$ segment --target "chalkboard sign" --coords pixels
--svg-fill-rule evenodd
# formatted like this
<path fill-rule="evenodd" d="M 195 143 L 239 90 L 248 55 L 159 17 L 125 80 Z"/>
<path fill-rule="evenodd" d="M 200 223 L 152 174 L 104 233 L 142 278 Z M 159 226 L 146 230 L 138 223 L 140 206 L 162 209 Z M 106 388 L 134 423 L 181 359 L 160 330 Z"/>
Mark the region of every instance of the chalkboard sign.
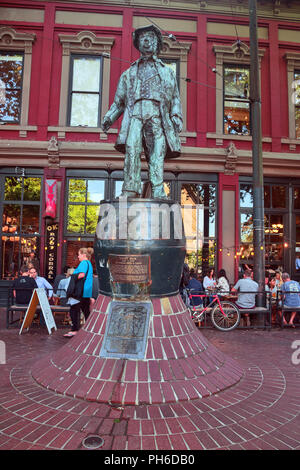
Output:
<path fill-rule="evenodd" d="M 37 308 L 39 304 L 42 316 L 43 315 L 49 334 L 53 333 L 52 332 L 52 328 L 57 329 L 55 322 L 49 302 L 44 288 L 38 288 L 34 290 L 31 299 L 26 312 L 19 334 L 21 334 L 24 329 L 28 329 L 32 322 Z"/>

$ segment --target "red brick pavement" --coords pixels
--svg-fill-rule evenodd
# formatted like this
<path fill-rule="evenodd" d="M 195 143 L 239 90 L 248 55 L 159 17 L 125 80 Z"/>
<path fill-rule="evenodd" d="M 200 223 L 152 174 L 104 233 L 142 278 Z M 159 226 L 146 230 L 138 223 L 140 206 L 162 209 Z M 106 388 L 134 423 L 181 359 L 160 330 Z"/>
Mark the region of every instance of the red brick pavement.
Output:
<path fill-rule="evenodd" d="M 225 333 L 214 330 L 204 330 L 203 334 L 207 340 L 242 366 L 246 373 L 237 384 L 209 397 L 160 404 L 113 406 L 58 394 L 37 384 L 31 375 L 31 369 L 37 360 L 55 352 L 68 340 L 63 337 L 66 329 L 60 328 L 50 336 L 46 329 L 35 326 L 20 336 L 18 328 L 4 329 L 2 315 L 2 326 L 0 330 L 0 338 L 6 344 L 6 364 L 0 366 L 0 449 L 74 450 L 84 448 L 82 443 L 85 437 L 96 434 L 104 439 L 103 450 L 199 450 L 203 449 L 274 450 L 285 450 L 300 449 L 300 365 L 292 364 L 292 343 L 296 340 L 300 341 L 300 329 L 274 329 L 270 332 L 261 330 L 237 330 Z"/>

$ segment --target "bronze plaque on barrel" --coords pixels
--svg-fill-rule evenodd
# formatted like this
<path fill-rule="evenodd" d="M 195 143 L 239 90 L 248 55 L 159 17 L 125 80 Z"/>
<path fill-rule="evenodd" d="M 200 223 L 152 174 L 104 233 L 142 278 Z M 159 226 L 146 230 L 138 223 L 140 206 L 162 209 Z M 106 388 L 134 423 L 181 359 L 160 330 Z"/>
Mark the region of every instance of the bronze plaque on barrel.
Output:
<path fill-rule="evenodd" d="M 107 325 L 100 353 L 100 357 L 109 357 L 124 358 L 143 359 L 145 355 L 147 342 L 150 315 L 152 312 L 152 303 L 150 302 L 111 301 L 108 314 Z"/>
<path fill-rule="evenodd" d="M 128 255 L 110 254 L 108 259 L 110 274 L 112 279 L 114 283 L 139 284 L 146 284 L 150 283 L 150 255 Z"/>

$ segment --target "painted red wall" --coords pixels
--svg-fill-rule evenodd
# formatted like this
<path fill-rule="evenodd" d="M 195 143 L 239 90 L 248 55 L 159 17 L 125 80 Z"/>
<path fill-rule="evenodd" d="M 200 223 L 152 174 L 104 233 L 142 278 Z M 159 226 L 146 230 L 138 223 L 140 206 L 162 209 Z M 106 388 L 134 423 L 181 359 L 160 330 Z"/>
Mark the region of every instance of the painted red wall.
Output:
<path fill-rule="evenodd" d="M 53 133 L 48 133 L 47 126 L 58 126 L 62 56 L 62 48 L 57 34 L 75 34 L 84 29 L 88 29 L 96 34 L 114 36 L 116 40 L 112 50 L 110 94 L 109 102 L 112 102 L 120 74 L 128 67 L 128 63 L 138 58 L 138 53 L 132 45 L 132 15 L 193 19 L 197 22 L 197 33 L 175 32 L 178 41 L 190 40 L 192 44 L 188 59 L 188 77 L 191 81 L 187 86 L 187 131 L 197 132 L 197 138 L 188 138 L 185 145 L 213 148 L 216 144 L 215 139 L 207 139 L 206 134 L 215 132 L 215 96 L 216 76 L 211 70 L 215 65 L 215 55 L 212 49 L 214 43 L 232 44 L 237 37 L 207 36 L 206 31 L 206 21 L 234 22 L 246 25 L 247 21 L 244 17 L 232 20 L 230 17 L 206 15 L 202 13 L 176 12 L 124 7 L 114 7 L 73 3 L 27 2 L 25 6 L 45 9 L 45 24 L 2 21 L 2 24 L 11 26 L 18 31 L 31 32 L 36 34 L 36 39 L 33 45 L 29 116 L 28 125 L 38 125 L 37 132 L 28 132 L 26 139 L 48 140 Z M 259 24 L 269 27 L 269 40 L 260 41 L 259 46 L 265 49 L 261 70 L 262 112 L 262 128 L 264 137 L 272 137 L 272 144 L 263 143 L 263 151 L 287 152 L 291 151 L 287 146 L 281 144 L 281 137 L 288 137 L 288 106 L 285 52 L 300 48 L 293 44 L 278 45 L 277 35 L 279 24 L 276 20 L 259 20 Z M 98 11 L 123 14 L 124 29 L 73 25 L 55 25 L 55 8 L 71 11 Z M 68 140 L 98 141 L 99 137 L 94 134 L 71 133 L 67 136 Z M 5 139 L 22 139 L 17 131 L 2 131 L 1 137 Z M 236 141 L 237 149 L 251 149 L 251 141 Z M 17 6 L 24 7 L 23 2 L 8 2 L 9 7 Z M 294 23 L 284 23 L 284 28 L 297 27 Z M 115 135 L 108 135 L 108 143 L 115 140 Z M 224 140 L 223 147 L 227 147 L 228 141 Z M 118 128 L 118 122 L 113 126 Z M 248 45 L 248 40 L 244 39 Z"/>

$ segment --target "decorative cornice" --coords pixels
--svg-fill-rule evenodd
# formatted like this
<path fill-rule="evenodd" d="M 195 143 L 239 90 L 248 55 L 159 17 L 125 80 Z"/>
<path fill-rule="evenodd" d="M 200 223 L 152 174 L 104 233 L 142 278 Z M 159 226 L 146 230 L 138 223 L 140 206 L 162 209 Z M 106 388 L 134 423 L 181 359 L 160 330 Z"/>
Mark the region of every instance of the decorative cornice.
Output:
<path fill-rule="evenodd" d="M 72 52 L 80 51 L 80 52 L 84 51 L 92 53 L 110 52 L 115 40 L 113 37 L 100 37 L 96 36 L 93 32 L 89 31 L 82 31 L 77 34 L 78 35 L 59 34 L 59 40 L 62 45 L 63 49 L 63 55 L 68 55 Z"/>
<path fill-rule="evenodd" d="M 4 26 L 5 27 L 0 27 L 0 48 L 7 50 L 23 50 L 27 54 L 32 54 L 32 45 L 35 39 L 36 35 L 33 33 L 23 33 L 16 32 L 13 28 Z"/>

